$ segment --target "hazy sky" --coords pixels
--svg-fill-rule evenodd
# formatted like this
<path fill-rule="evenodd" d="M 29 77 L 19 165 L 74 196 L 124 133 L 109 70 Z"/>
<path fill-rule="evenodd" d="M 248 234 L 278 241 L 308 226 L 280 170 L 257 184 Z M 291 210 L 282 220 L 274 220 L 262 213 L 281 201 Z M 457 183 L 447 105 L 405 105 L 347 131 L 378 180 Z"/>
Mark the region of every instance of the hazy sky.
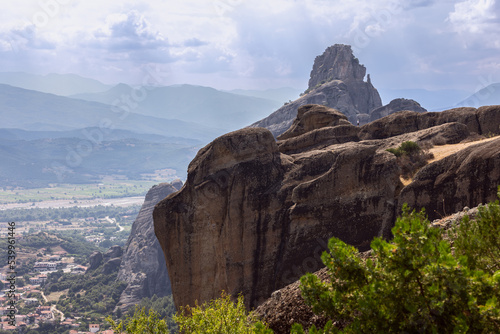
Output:
<path fill-rule="evenodd" d="M 289 86 L 302 89 L 306 87 L 314 59 L 333 43 L 351 44 L 356 55 L 367 68 L 376 88 L 422 88 L 433 89 L 456 88 L 474 90 L 492 82 L 500 82 L 500 0 L 468 0 L 464 1 L 404 0 L 345 1 L 329 0 L 176 0 L 127 1 L 123 0 L 21 0 L 4 3 L 0 15 L 0 72 L 21 71 L 41 74 L 54 73 L 75 73 L 107 83 L 140 83 L 153 72 L 157 80 L 163 84 L 191 83 L 225 89 L 238 88 L 262 88 Z"/>

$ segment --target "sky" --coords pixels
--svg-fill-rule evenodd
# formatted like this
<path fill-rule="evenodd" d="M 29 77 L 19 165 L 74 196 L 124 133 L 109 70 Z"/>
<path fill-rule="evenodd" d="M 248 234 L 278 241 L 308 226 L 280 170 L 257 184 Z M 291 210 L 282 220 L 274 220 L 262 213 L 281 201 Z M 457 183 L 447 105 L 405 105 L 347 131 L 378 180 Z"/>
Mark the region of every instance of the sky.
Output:
<path fill-rule="evenodd" d="M 59 73 L 74 73 L 110 84 L 120 83 L 142 84 L 154 77 L 157 85 L 192 84 L 224 89 L 262 89 L 282 87 L 306 88 L 314 58 L 331 45 L 338 43 L 351 45 L 355 55 L 365 65 L 375 87 L 386 89 L 458 89 L 474 91 L 500 80 L 500 0 L 467 0 L 463 1 L 405 0 L 342 1 L 332 0 L 176 0 L 136 0 L 22 0 L 3 3 L 0 15 L 0 72 L 19 71 L 38 74 Z"/>

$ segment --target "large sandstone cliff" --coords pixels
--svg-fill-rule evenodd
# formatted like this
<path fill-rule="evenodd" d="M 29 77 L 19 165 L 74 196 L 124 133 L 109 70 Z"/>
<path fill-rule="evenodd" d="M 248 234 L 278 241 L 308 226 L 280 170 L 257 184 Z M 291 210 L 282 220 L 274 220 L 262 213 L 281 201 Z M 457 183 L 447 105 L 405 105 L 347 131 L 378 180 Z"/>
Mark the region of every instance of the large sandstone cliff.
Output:
<path fill-rule="evenodd" d="M 159 297 L 167 295 L 171 293 L 169 279 L 165 264 L 165 259 L 160 245 L 155 237 L 152 216 L 154 206 L 161 200 L 170 194 L 179 190 L 182 185 L 181 181 L 177 181 L 172 183 L 163 183 L 152 187 L 146 195 L 145 200 L 139 213 L 132 226 L 131 232 L 123 255 L 117 279 L 129 283 L 120 297 L 121 307 L 124 310 L 140 302 L 141 298 L 150 297 L 156 294 Z"/>
<path fill-rule="evenodd" d="M 374 236 L 387 236 L 403 201 L 415 207 L 432 207 L 437 215 L 441 214 L 439 205 L 444 202 L 446 211 L 467 206 L 471 207 L 494 198 L 496 185 L 500 183 L 500 139 L 463 152 L 446 162 L 435 162 L 422 169 L 408 186 L 404 186 L 400 179 L 401 172 L 394 155 L 384 150 L 408 140 L 424 143 L 456 143 L 473 135 L 500 134 L 500 106 L 451 110 L 442 113 L 398 112 L 379 120 L 360 127 L 350 124 L 342 113 L 320 105 L 301 106 L 291 128 L 276 140 L 268 129 L 248 128 L 219 137 L 201 150 L 189 166 L 186 184 L 181 191 L 170 195 L 156 206 L 154 213 L 155 232 L 162 247 L 170 276 L 174 301 L 177 307 L 217 298 L 223 289 L 231 294 L 243 293 L 248 306 L 255 307 L 270 296 L 272 292 L 294 281 L 304 273 L 315 271 L 321 267 L 320 255 L 330 237 L 336 236 L 364 251 Z"/>

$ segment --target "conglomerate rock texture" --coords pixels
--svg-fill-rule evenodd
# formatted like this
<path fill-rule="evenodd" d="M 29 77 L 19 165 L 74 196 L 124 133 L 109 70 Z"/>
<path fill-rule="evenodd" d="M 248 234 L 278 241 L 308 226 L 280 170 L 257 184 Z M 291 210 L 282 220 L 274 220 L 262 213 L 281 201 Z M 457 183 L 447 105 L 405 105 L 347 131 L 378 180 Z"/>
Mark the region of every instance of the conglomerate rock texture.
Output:
<path fill-rule="evenodd" d="M 385 150 L 409 140 L 422 144 L 428 143 L 453 144 L 474 136 L 500 134 L 500 106 L 458 109 L 437 113 L 403 111 L 397 112 L 379 120 L 359 127 L 346 123 L 346 116 L 328 107 L 307 105 L 300 108 L 291 128 L 276 140 L 268 129 L 248 128 L 221 136 L 200 150 L 189 166 L 186 184 L 180 191 L 170 195 L 156 206 L 153 214 L 156 235 L 164 252 L 176 307 L 191 305 L 219 297 L 222 290 L 234 295 L 242 293 L 249 308 L 258 306 L 275 291 L 295 281 L 306 272 L 314 272 L 322 267 L 320 255 L 333 235 L 365 251 L 374 236 L 388 236 L 403 201 L 414 207 L 427 207 L 439 212 L 444 199 L 446 211 L 486 202 L 496 195 L 496 185 L 500 184 L 500 139 L 482 143 L 430 164 L 419 171 L 410 184 L 405 186 L 401 181 L 401 171 L 395 156 Z"/>
<path fill-rule="evenodd" d="M 129 283 L 120 297 L 121 307 L 124 310 L 140 302 L 141 298 L 150 297 L 156 294 L 159 297 L 171 294 L 170 283 L 165 263 L 163 252 L 154 233 L 153 219 L 152 214 L 154 207 L 157 203 L 168 195 L 179 190 L 183 183 L 179 181 L 175 181 L 171 183 L 163 183 L 152 187 L 146 195 L 145 200 L 138 215 L 133 223 L 131 231 L 122 259 L 118 275 L 118 279 Z"/>

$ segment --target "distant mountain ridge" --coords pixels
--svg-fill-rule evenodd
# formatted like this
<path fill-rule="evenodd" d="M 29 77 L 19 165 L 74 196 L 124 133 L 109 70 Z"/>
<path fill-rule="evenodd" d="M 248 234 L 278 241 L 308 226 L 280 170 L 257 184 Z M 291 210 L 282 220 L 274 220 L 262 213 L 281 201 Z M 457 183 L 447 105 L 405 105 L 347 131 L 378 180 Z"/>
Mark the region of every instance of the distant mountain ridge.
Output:
<path fill-rule="evenodd" d="M 172 119 L 167 119 L 142 115 L 130 112 L 125 109 L 112 108 L 112 106 L 100 103 L 74 99 L 46 93 L 0 84 L 0 115 L 3 128 L 17 128 L 27 130 L 37 130 L 54 131 L 80 129 L 86 127 L 101 127 L 105 133 L 112 129 L 121 129 L 141 133 L 148 133 L 167 136 L 190 138 L 205 141 L 212 139 L 225 131 L 204 125 Z"/>
<path fill-rule="evenodd" d="M 500 105 L 500 83 L 495 83 L 487 86 L 474 93 L 455 105 L 457 107 L 479 107 L 485 105 Z"/>
<path fill-rule="evenodd" d="M 38 75 L 19 72 L 0 72 L 0 83 L 30 90 L 35 90 L 41 92 L 64 96 L 86 92 L 91 93 L 95 93 L 104 91 L 112 87 L 93 79 L 85 78 L 75 74 L 56 74 Z"/>
<path fill-rule="evenodd" d="M 282 88 L 271 89 L 261 90 L 254 90 L 236 89 L 228 91 L 230 93 L 241 95 L 257 97 L 276 101 L 280 103 L 284 103 L 290 100 L 294 100 L 299 97 L 299 96 L 302 91 L 300 90 L 288 87 L 284 87 Z"/>
<path fill-rule="evenodd" d="M 144 115 L 149 116 L 187 121 L 192 121 L 212 127 L 222 128 L 229 132 L 248 125 L 265 116 L 284 103 L 253 96 L 248 96 L 221 91 L 209 87 L 189 85 L 180 85 L 160 87 L 132 87 L 125 84 L 119 84 L 104 92 L 89 94 L 83 94 L 71 95 L 72 98 L 114 105 L 121 105 L 125 104 L 123 96 L 134 94 L 140 95 L 140 102 L 132 104 L 136 106 L 134 112 Z"/>
<path fill-rule="evenodd" d="M 143 174 L 153 173 L 157 170 L 168 169 L 175 170 L 178 176 L 184 176 L 187 166 L 196 153 L 200 146 L 170 143 L 157 143 L 147 142 L 135 139 L 126 139 L 109 141 L 105 140 L 98 142 L 76 138 L 60 138 L 54 139 L 23 140 L 16 140 L 0 139 L 0 187 L 7 186 L 19 186 L 27 188 L 45 187 L 52 183 L 72 183 L 76 184 L 100 182 L 102 177 L 108 175 L 120 175 L 130 179 L 140 180 Z"/>
<path fill-rule="evenodd" d="M 96 127 L 91 127 L 74 130 L 66 131 L 30 131 L 19 129 L 15 129 L 11 128 L 5 129 L 0 128 L 0 139 L 17 140 L 23 140 L 27 141 L 32 140 L 47 139 L 70 138 L 89 139 L 88 134 L 94 133 L 100 129 Z M 126 130 L 116 129 L 106 134 L 106 140 L 110 141 L 128 139 L 135 139 L 147 142 L 156 143 L 184 144 L 189 145 L 199 145 L 203 143 L 199 140 L 179 137 L 170 137 L 152 134 L 141 134 Z"/>

